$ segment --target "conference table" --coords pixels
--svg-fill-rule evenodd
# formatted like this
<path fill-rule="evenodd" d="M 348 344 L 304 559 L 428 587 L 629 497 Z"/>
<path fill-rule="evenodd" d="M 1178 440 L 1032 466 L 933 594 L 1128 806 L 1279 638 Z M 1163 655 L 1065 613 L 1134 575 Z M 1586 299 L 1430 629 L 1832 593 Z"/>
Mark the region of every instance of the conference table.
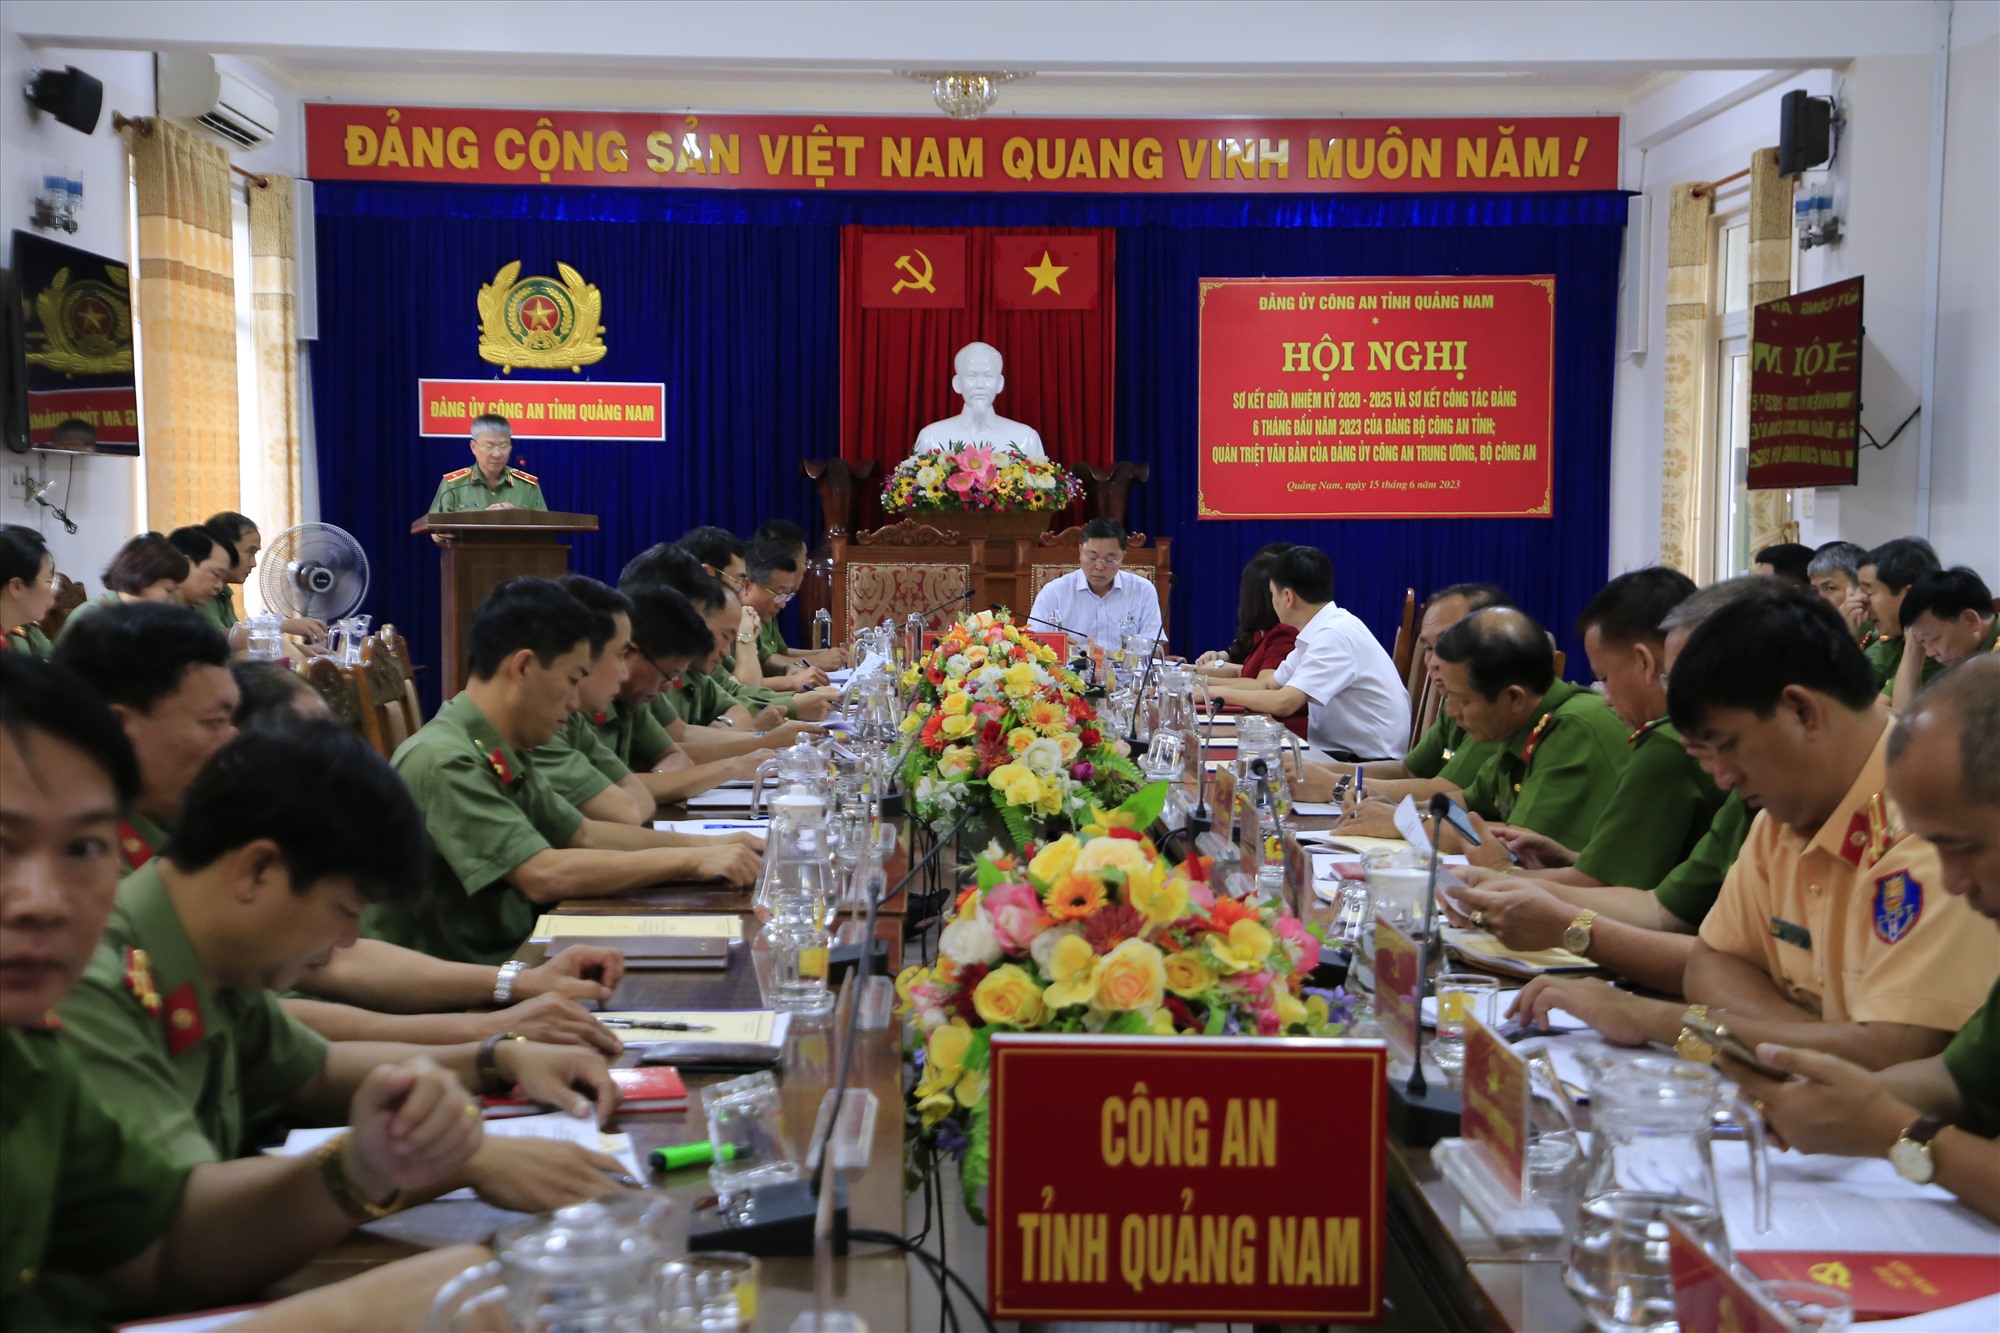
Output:
<path fill-rule="evenodd" d="M 1385 1328 L 1565 1333 L 1590 1327 L 1582 1310 L 1561 1284 L 1563 1243 L 1502 1244 L 1486 1233 L 1432 1164 L 1429 1149 L 1401 1142 L 1391 1132 Z M 878 1103 L 870 1166 L 847 1177 L 851 1228 L 912 1236 L 928 1225 L 927 1249 L 944 1255 L 970 1288 L 984 1298 L 986 1235 L 966 1215 L 949 1169 L 931 1216 L 915 1194 L 906 1198 L 901 1019 L 884 1030 L 857 1032 L 851 1086 L 871 1090 Z M 763 1008 L 757 953 L 747 941 L 757 927 L 746 892 L 688 886 L 663 886 L 611 899 L 562 903 L 563 914 L 674 912 L 733 913 L 744 917 L 746 943 L 732 948 L 726 970 L 628 972 L 606 1010 L 721 1010 Z M 427 1247 L 479 1240 L 520 1217 L 477 1202 L 437 1201 L 370 1225 L 294 1278 L 283 1290 L 314 1286 Z M 853 1312 L 876 1331 L 942 1327 L 935 1280 L 926 1268 L 891 1246 L 858 1243 L 832 1265 L 829 1308 Z M 849 997 L 844 990 L 834 1013 L 821 1021 L 792 1023 L 779 1067 L 785 1130 L 800 1153 L 838 1068 Z M 785 1330 L 814 1303 L 815 1272 L 812 1258 L 764 1258 L 755 1329 Z M 622 1116 L 606 1128 L 629 1134 L 643 1163 L 652 1149 L 707 1137 L 699 1092 L 720 1077 L 683 1069 L 691 1095 L 686 1111 Z M 697 1205 L 712 1192 L 704 1167 L 648 1177 L 673 1203 L 670 1238 L 679 1242 Z M 876 932 L 892 949 L 892 971 L 905 944 L 902 895 L 881 913 Z M 541 946 L 528 944 L 518 956 L 531 963 L 541 960 Z M 979 1322 L 960 1298 L 961 1327 Z M 1329 818 L 1303 818 L 1300 828 L 1329 827 Z M 636 1063 L 637 1053 L 629 1049 L 617 1063 Z"/>

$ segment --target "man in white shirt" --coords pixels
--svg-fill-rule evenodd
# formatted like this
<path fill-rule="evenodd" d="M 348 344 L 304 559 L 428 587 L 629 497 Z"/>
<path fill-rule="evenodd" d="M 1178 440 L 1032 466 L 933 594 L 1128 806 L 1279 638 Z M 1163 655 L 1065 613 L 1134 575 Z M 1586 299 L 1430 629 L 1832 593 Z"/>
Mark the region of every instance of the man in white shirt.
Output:
<path fill-rule="evenodd" d="M 1398 756 L 1408 747 L 1411 720 L 1408 694 L 1389 655 L 1361 620 L 1334 604 L 1331 562 L 1323 552 L 1308 546 L 1295 546 L 1275 557 L 1269 577 L 1273 606 L 1281 621 L 1298 629 L 1297 643 L 1268 686 L 1253 682 L 1209 684 L 1209 694 L 1254 712 L 1282 718 L 1308 709 L 1308 739 L 1339 757 L 1366 760 Z"/>
<path fill-rule="evenodd" d="M 1121 635 L 1128 632 L 1150 640 L 1159 635 L 1162 624 L 1158 595 L 1151 581 L 1121 570 L 1127 533 L 1123 525 L 1113 518 L 1096 518 L 1084 527 L 1079 570 L 1050 581 L 1037 595 L 1031 608 L 1031 628 L 1040 631 L 1061 626 L 1074 640 L 1081 637 L 1109 651 L 1121 647 Z"/>

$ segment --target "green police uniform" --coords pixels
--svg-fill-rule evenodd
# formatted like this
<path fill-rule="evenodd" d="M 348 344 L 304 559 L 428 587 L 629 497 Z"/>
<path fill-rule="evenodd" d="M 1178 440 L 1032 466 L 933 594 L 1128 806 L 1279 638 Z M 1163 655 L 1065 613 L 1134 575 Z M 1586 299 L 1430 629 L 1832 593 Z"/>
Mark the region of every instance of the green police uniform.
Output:
<path fill-rule="evenodd" d="M 1737 792 L 1730 792 L 1717 809 L 1707 831 L 1684 861 L 1661 879 L 1653 891 L 1658 904 L 1690 926 L 1699 926 L 1717 899 L 1726 876 L 1746 839 L 1756 812 L 1748 807 Z"/>
<path fill-rule="evenodd" d="M 655 704 L 656 714 L 668 713 L 689 725 L 708 726 L 739 702 L 734 692 L 725 687 L 724 681 L 735 684 L 727 675 L 726 668 L 719 667 L 710 672 L 683 671 L 677 686 L 663 691 Z M 663 715 L 662 725 L 669 725 Z M 761 705 L 749 711 L 757 712 Z"/>
<path fill-rule="evenodd" d="M 489 486 L 475 466 L 444 474 L 428 512 L 463 512 L 481 510 L 503 503 L 525 510 L 547 511 L 548 507 L 541 492 L 537 478 L 516 468 L 507 468 L 497 485 Z"/>
<path fill-rule="evenodd" d="M 1944 1065 L 1966 1100 L 1976 1104 L 1989 1114 L 2000 1110 L 2000 981 L 1996 983 L 1985 1005 L 1966 1021 L 1944 1051 Z"/>
<path fill-rule="evenodd" d="M 119 875 L 122 880 L 145 866 L 156 856 L 166 851 L 170 833 L 134 809 L 118 823 L 119 840 L 118 845 Z"/>
<path fill-rule="evenodd" d="M 719 688 L 753 715 L 769 705 L 783 709 L 788 717 L 796 717 L 795 694 L 742 683 L 734 675 L 735 654 L 731 653 L 714 672 Z"/>
<path fill-rule="evenodd" d="M 21 1329 L 75 1326 L 87 1321 L 59 1292 L 49 1290 L 41 1278 L 48 1273 L 100 1273 L 119 1267 L 145 1251 L 170 1228 L 189 1172 L 106 1108 L 87 1080 L 74 1047 L 53 1027 L 0 1032 L 0 1140 L 0 1181 L 4 1181 L 5 1208 L 0 1208 L 0 1328 Z"/>
<path fill-rule="evenodd" d="M 326 1065 L 327 1042 L 284 1011 L 276 994 L 265 990 L 216 989 L 203 977 L 185 929 L 156 866 L 147 866 L 123 881 L 99 948 L 81 981 L 56 1009 L 93 1089 L 108 1106 L 148 1130 L 149 1139 L 175 1162 L 186 1166 L 238 1157 L 255 1145 L 246 1141 L 246 1121 L 279 1108 Z"/>
<path fill-rule="evenodd" d="M 1404 769 L 1414 778 L 1439 778 L 1464 790 L 1485 766 L 1502 749 L 1498 743 L 1473 741 L 1462 726 L 1441 711 L 1433 723 L 1403 760 Z"/>
<path fill-rule="evenodd" d="M 1568 847 L 1584 847 L 1609 805 L 1628 757 L 1625 728 L 1597 694 L 1558 678 L 1536 707 L 1535 721 L 1518 730 L 1464 791 L 1468 805 L 1486 816 L 1532 829 Z"/>
<path fill-rule="evenodd" d="M 213 624 L 227 636 L 238 622 L 231 590 L 226 586 L 215 598 L 208 602 L 192 608 Z"/>
<path fill-rule="evenodd" d="M 621 701 L 614 701 L 609 711 L 592 716 L 590 722 L 600 741 L 628 771 L 651 771 L 676 745 L 651 706 L 634 706 Z"/>
<path fill-rule="evenodd" d="M 115 607 L 124 604 L 121 594 L 115 591 L 107 591 L 76 606 L 65 620 L 56 637 L 58 642 L 69 632 L 74 625 L 91 614 L 108 607 Z"/>
<path fill-rule="evenodd" d="M 766 664 L 775 656 L 792 656 L 781 629 L 775 620 L 761 622 L 757 640 L 757 648 L 760 664 Z"/>
<path fill-rule="evenodd" d="M 10 629 L 6 635 L 6 648 L 10 651 L 37 659 L 47 659 L 52 651 L 52 643 L 37 624 L 29 624 Z"/>
<path fill-rule="evenodd" d="M 1891 639 L 1881 638 L 1863 650 L 1874 673 L 1879 692 L 1887 693 L 1902 663 L 1907 643 L 1907 635 Z M 1945 669 L 1944 664 L 1934 659 L 1927 659 L 1922 666 L 1920 683 L 1927 684 Z"/>
<path fill-rule="evenodd" d="M 463 692 L 445 704 L 427 724 L 397 748 L 391 762 L 404 779 L 423 813 L 429 840 L 423 893 L 417 902 L 374 903 L 364 918 L 364 933 L 449 960 L 495 965 L 510 958 L 531 932 L 540 910 L 508 882 L 505 876 L 540 851 L 568 845 L 582 823 L 582 815 L 555 792 L 532 758 L 503 743 L 497 729 Z"/>
<path fill-rule="evenodd" d="M 1610 803 L 1575 863 L 1575 868 L 1605 884 L 1651 889 L 1686 858 L 1708 830 L 1724 795 L 1683 747 L 1679 733 L 1663 719 L 1636 730 L 1628 739 L 1630 756 Z"/>
<path fill-rule="evenodd" d="M 630 770 L 600 738 L 590 717 L 578 711 L 570 715 L 564 726 L 550 742 L 531 751 L 533 762 L 561 798 L 578 807 L 630 775 Z"/>

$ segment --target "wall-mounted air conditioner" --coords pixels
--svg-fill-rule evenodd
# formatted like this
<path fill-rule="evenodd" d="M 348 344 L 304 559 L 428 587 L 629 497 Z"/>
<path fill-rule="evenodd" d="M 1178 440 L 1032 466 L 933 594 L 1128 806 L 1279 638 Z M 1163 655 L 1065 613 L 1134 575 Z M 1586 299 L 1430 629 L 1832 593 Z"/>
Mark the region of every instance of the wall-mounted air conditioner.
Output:
<path fill-rule="evenodd" d="M 279 111 L 273 97 L 219 65 L 213 56 L 182 53 L 160 53 L 157 59 L 159 108 L 162 115 L 192 120 L 239 148 L 254 149 L 270 141 L 277 133 Z"/>

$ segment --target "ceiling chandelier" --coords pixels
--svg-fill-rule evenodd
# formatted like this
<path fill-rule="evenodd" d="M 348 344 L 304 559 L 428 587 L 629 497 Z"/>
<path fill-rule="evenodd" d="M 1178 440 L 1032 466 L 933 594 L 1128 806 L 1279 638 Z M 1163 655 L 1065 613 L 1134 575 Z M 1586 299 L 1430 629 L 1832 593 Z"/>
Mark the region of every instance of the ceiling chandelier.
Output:
<path fill-rule="evenodd" d="M 904 77 L 931 84 L 933 100 L 939 109 L 954 119 L 968 120 L 981 117 L 996 103 L 1000 86 L 1030 76 L 1028 72 L 993 71 L 899 71 Z"/>

